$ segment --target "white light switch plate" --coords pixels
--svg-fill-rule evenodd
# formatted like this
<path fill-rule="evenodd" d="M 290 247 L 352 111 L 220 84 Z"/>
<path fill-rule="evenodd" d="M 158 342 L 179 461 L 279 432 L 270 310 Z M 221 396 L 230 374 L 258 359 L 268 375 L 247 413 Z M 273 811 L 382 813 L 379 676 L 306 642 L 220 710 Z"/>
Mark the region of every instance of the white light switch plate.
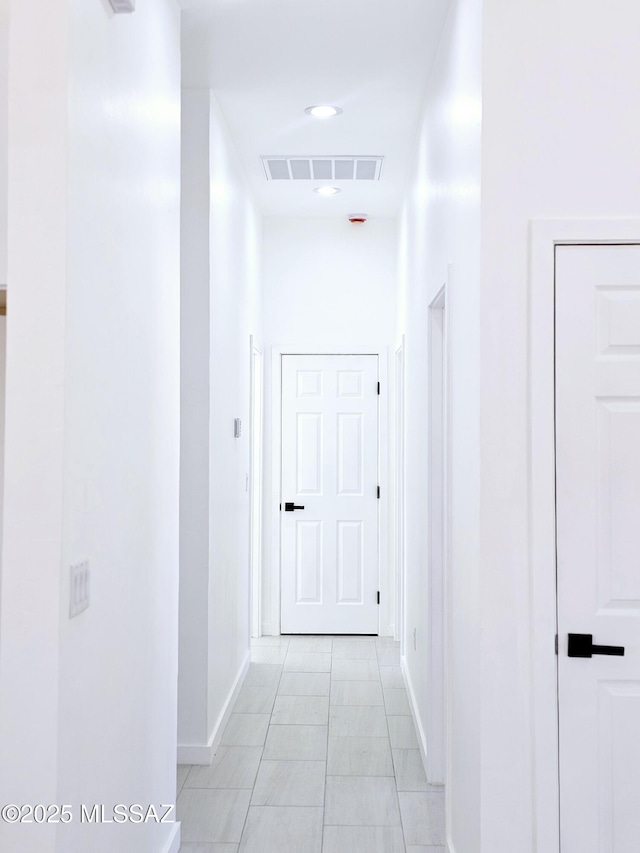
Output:
<path fill-rule="evenodd" d="M 70 595 L 69 618 L 73 618 L 88 608 L 90 603 L 90 565 L 88 560 L 70 566 Z"/>

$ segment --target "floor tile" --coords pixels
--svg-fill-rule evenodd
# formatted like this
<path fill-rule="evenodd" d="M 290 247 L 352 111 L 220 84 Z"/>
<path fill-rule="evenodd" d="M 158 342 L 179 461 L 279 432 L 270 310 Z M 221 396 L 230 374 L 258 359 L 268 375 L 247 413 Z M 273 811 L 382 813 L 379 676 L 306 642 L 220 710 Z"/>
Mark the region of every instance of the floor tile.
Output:
<path fill-rule="evenodd" d="M 447 853 L 447 850 L 445 846 L 437 845 L 438 846 L 428 845 L 411 845 L 406 847 L 406 853 Z"/>
<path fill-rule="evenodd" d="M 259 638 L 251 638 L 251 648 L 267 645 L 273 646 L 288 647 L 290 638 L 287 636 L 276 636 L 264 635 Z"/>
<path fill-rule="evenodd" d="M 388 724 L 389 736 L 392 748 L 396 749 L 418 749 L 418 743 L 412 717 L 410 716 L 389 716 L 387 719 Z"/>
<path fill-rule="evenodd" d="M 383 705 L 383 694 L 380 682 L 374 681 L 369 682 L 365 681 L 333 681 L 331 685 L 330 702 L 331 705 Z"/>
<path fill-rule="evenodd" d="M 426 791 L 429 787 L 426 777 L 422 760 L 419 749 L 393 749 L 393 760 L 398 791 Z"/>
<path fill-rule="evenodd" d="M 331 653 L 332 650 L 333 638 L 323 636 L 319 637 L 309 636 L 290 636 L 289 651 L 295 652 L 316 653 Z"/>
<path fill-rule="evenodd" d="M 273 645 L 264 645 L 260 646 L 252 646 L 251 655 L 251 661 L 254 663 L 269 664 L 283 664 L 287 653 L 287 646 Z"/>
<path fill-rule="evenodd" d="M 322 853 L 405 853 L 405 847 L 401 827 L 363 826 L 325 826 Z"/>
<path fill-rule="evenodd" d="M 403 792 L 398 795 L 400 804 L 405 841 L 409 845 L 442 845 L 445 840 L 444 795 L 440 793 L 413 793 Z"/>
<path fill-rule="evenodd" d="M 245 684 L 241 689 L 233 709 L 233 713 L 270 714 L 272 711 L 278 687 L 258 684 L 250 685 Z"/>
<path fill-rule="evenodd" d="M 325 825 L 336 825 L 393 826 L 401 823 L 394 778 L 382 777 L 327 776 L 325 800 Z"/>
<path fill-rule="evenodd" d="M 252 789 L 256 778 L 262 755 L 262 747 L 228 746 L 219 746 L 210 766 L 193 766 L 185 784 L 189 788 L 215 788 Z"/>
<path fill-rule="evenodd" d="M 368 776 L 393 776 L 393 767 L 392 756 L 389 742 L 387 738 L 381 738 L 361 736 L 355 737 L 335 737 L 330 735 L 328 742 L 327 775 Z"/>
<path fill-rule="evenodd" d="M 245 679 L 244 685 L 262 685 L 266 686 L 277 687 L 282 673 L 282 665 L 269 664 L 251 663 Z"/>
<path fill-rule="evenodd" d="M 293 724 L 304 725 L 328 725 L 329 717 L 329 697 L 323 696 L 297 696 L 279 695 L 276 700 L 271 719 L 271 725 L 289 725 Z"/>
<path fill-rule="evenodd" d="M 284 662 L 284 672 L 324 672 L 329 673 L 331 670 L 331 661 L 332 655 L 329 653 L 311 653 L 305 652 L 289 651 Z"/>
<path fill-rule="evenodd" d="M 377 662 L 376 660 L 354 660 L 352 659 L 340 660 L 333 659 L 331 674 L 333 680 L 354 681 L 375 681 L 380 679 L 380 675 Z"/>
<path fill-rule="evenodd" d="M 191 768 L 191 765 L 177 765 L 177 775 L 176 796 L 179 794 L 182 788 Z"/>
<path fill-rule="evenodd" d="M 211 767 L 184 765 L 178 768 L 179 817 L 182 821 L 182 853 L 426 853 L 444 853 L 444 788 L 427 784 L 399 660 L 400 644 L 391 638 L 346 636 L 266 636 L 252 641 L 252 662 Z"/>
<path fill-rule="evenodd" d="M 371 659 L 375 660 L 377 656 L 376 645 L 374 640 L 356 640 L 336 638 L 333 644 L 333 656 L 334 660 L 341 659 Z"/>
<path fill-rule="evenodd" d="M 266 760 L 261 763 L 251 802 L 252 805 L 267 806 L 315 806 L 322 807 L 324 803 L 325 771 L 326 766 L 324 761 L 274 761 Z"/>
<path fill-rule="evenodd" d="M 181 838 L 183 842 L 240 842 L 252 792 L 243 790 L 221 790 L 184 788 L 179 797 L 177 812 L 181 825 Z"/>
<path fill-rule="evenodd" d="M 389 647 L 394 647 L 400 649 L 400 641 L 396 640 L 390 636 L 379 636 L 375 638 L 376 645 L 378 648 Z"/>
<path fill-rule="evenodd" d="M 296 673 L 288 672 L 282 674 L 278 691 L 278 695 L 297 695 L 328 696 L 330 689 L 330 673 Z"/>
<path fill-rule="evenodd" d="M 322 809 L 311 807 L 271 807 L 251 806 L 248 815 L 240 846 L 239 853 L 321 853 L 322 837 Z"/>
<path fill-rule="evenodd" d="M 410 708 L 405 687 L 401 688 L 383 688 L 385 706 L 387 715 L 410 715 Z"/>
<path fill-rule="evenodd" d="M 387 721 L 383 706 L 331 706 L 329 720 L 329 731 L 332 736 L 355 736 L 364 735 L 371 737 L 388 738 Z"/>
<path fill-rule="evenodd" d="M 380 666 L 380 677 L 383 687 L 388 688 L 404 688 L 405 686 L 401 670 L 399 666 Z"/>
<path fill-rule="evenodd" d="M 263 746 L 270 720 L 270 714 L 240 714 L 232 713 L 226 726 L 221 739 L 221 745 L 230 746 Z"/>
<path fill-rule="evenodd" d="M 325 761 L 327 749 L 327 726 L 286 725 L 288 726 L 269 726 L 263 757 L 264 760 L 296 760 Z"/>
<path fill-rule="evenodd" d="M 380 666 L 387 665 L 396 666 L 400 666 L 400 652 L 399 648 L 388 646 L 380 646 L 377 651 L 378 661 Z"/>

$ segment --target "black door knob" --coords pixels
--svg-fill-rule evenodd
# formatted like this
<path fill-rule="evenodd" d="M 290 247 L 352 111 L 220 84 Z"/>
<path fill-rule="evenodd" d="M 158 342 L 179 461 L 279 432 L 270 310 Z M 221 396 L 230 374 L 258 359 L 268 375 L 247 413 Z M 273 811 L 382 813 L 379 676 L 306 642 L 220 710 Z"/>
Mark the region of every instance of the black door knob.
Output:
<path fill-rule="evenodd" d="M 593 645 L 593 635 L 583 634 L 570 634 L 568 636 L 568 657 L 590 658 L 594 655 L 605 655 L 624 656 L 625 651 L 624 647 Z"/>
<path fill-rule="evenodd" d="M 292 502 L 286 502 L 285 505 L 285 511 L 290 512 L 291 512 L 295 510 L 304 510 L 305 508 L 304 506 L 296 505 Z"/>

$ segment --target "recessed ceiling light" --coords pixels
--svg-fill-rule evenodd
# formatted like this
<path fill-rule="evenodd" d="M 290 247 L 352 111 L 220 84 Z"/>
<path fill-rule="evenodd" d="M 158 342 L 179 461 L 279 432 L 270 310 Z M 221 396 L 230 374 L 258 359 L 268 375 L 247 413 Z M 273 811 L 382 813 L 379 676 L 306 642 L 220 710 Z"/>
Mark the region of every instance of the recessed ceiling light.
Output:
<path fill-rule="evenodd" d="M 340 193 L 341 191 L 339 188 L 330 186 L 320 186 L 322 187 L 315 188 L 314 191 L 316 193 L 323 196 L 331 196 Z"/>
<path fill-rule="evenodd" d="M 342 109 L 338 107 L 330 105 L 317 105 L 313 106 L 310 106 L 305 109 L 305 112 L 310 115 L 317 118 L 326 118 L 333 117 L 342 113 Z"/>

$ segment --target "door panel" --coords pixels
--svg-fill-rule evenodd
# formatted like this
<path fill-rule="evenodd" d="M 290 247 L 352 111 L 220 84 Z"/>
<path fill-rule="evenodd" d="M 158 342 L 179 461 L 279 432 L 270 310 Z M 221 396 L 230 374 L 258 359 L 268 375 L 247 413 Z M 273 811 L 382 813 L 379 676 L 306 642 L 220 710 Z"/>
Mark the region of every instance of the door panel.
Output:
<path fill-rule="evenodd" d="M 377 496 L 378 474 L 378 356 L 304 356 L 282 356 L 282 503 L 281 624 L 282 633 L 378 633 L 378 505 Z M 284 509 L 287 502 L 305 508 L 289 512 Z"/>
<path fill-rule="evenodd" d="M 575 246 L 556 249 L 556 372 L 557 544 L 559 652 L 559 720 L 561 842 L 563 853 L 636 853 L 640 848 L 640 581 L 640 246 Z M 592 634 L 594 644 L 625 647 L 624 657 L 599 655 L 588 658 L 567 657 L 567 633 Z"/>

